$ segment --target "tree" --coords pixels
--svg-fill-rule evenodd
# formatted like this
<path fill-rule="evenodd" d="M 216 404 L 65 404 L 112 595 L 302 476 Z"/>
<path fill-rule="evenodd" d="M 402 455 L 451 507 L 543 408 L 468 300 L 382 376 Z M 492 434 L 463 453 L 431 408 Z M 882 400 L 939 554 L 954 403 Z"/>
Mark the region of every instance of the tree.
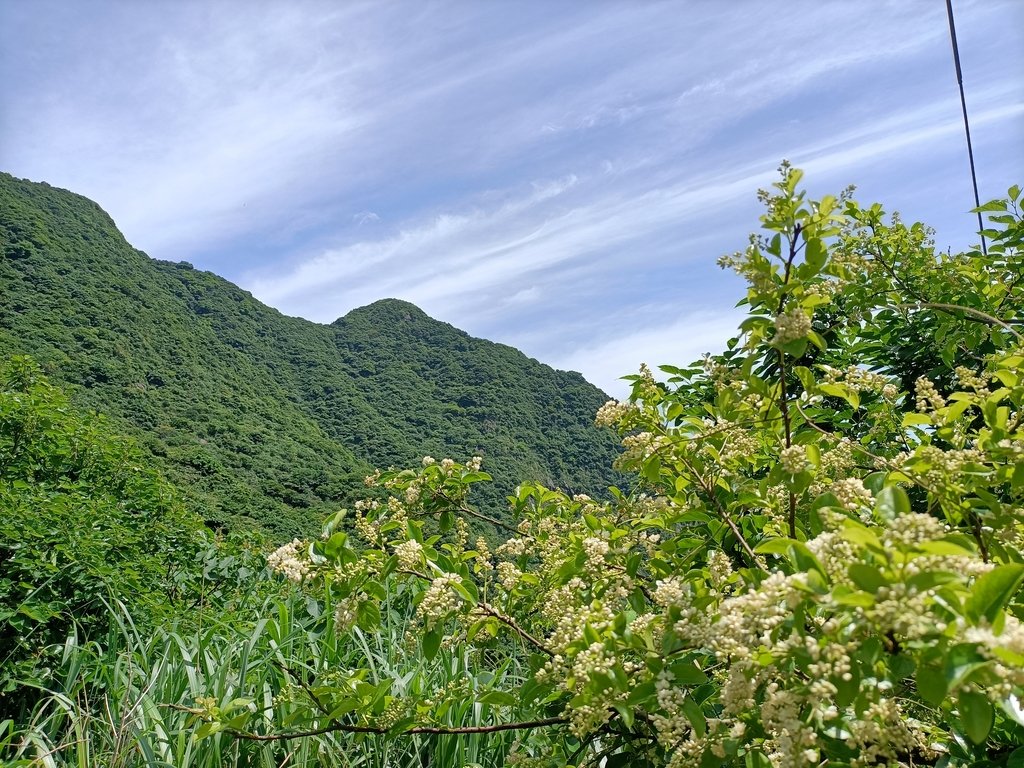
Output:
<path fill-rule="evenodd" d="M 373 631 L 381 624 L 381 600 L 407 595 L 421 664 L 447 646 L 476 646 L 481 669 L 519 663 L 524 674 L 497 691 L 475 676 L 464 693 L 490 712 L 492 728 L 522 731 L 508 764 L 559 765 L 779 766 L 909 764 L 1023 764 L 1024 742 L 1024 431 L 1024 347 L 1021 333 L 1021 190 L 983 207 L 991 221 L 989 253 L 935 254 L 925 228 L 885 220 L 881 206 L 861 207 L 849 193 L 810 201 L 799 188 L 801 172 L 784 164 L 774 189 L 763 193 L 762 234 L 721 263 L 746 277 L 748 315 L 727 351 L 687 367 L 664 366 L 665 383 L 645 368 L 633 378 L 629 401 L 607 403 L 596 417 L 623 437 L 619 467 L 638 474 L 637 488 L 606 503 L 525 485 L 510 499 L 516 525 L 493 553 L 484 541 L 469 542 L 467 519 L 494 517 L 472 506 L 470 490 L 488 478 L 475 459 L 463 464 L 426 458 L 420 467 L 372 476 L 389 498 L 357 503 L 353 537 L 340 530 L 344 511 L 328 522 L 321 541 L 287 544 L 271 556 L 271 565 L 320 596 L 333 619 L 323 642 L 353 630 Z M 241 738 L 288 739 L 326 730 L 398 734 L 461 732 L 433 703 L 394 696 L 386 674 L 367 684 L 365 671 L 312 670 L 312 679 L 293 677 L 306 719 L 274 724 L 243 701 L 228 716 L 212 701 L 195 708 L 205 731 L 228 730 Z M 402 617 L 388 601 L 383 621 Z"/>

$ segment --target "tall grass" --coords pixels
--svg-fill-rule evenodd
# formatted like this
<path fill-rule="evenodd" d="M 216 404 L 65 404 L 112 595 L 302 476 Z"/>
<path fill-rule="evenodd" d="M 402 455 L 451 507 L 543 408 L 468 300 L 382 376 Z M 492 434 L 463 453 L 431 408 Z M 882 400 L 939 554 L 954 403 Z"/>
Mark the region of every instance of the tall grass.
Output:
<path fill-rule="evenodd" d="M 521 672 L 505 662 L 483 673 L 464 648 L 443 650 L 430 663 L 404 644 L 402 608 L 392 608 L 391 628 L 368 636 L 356 630 L 340 639 L 316 617 L 316 605 L 299 594 L 267 601 L 248 621 L 207 621 L 199 632 L 173 625 L 146 636 L 137 629 L 122 606 L 112 605 L 114 629 L 102 641 L 81 642 L 73 634 L 63 646 L 60 661 L 32 712 L 20 719 L 0 719 L 0 759 L 5 766 L 133 768 L 137 766 L 164 766 L 176 768 L 322 766 L 373 768 L 380 766 L 501 766 L 515 734 L 507 733 L 385 738 L 379 736 L 336 733 L 282 742 L 253 742 L 222 732 L 197 741 L 193 735 L 199 723 L 195 715 L 181 709 L 193 706 L 197 697 L 214 697 L 223 707 L 237 697 L 253 699 L 268 728 L 299 712 L 297 703 L 277 698 L 295 673 L 318 679 L 331 670 L 366 669 L 370 683 L 393 676 L 392 696 L 428 697 L 446 686 L 472 687 Z M 453 725 L 480 725 L 496 722 L 494 708 L 457 698 L 443 705 L 440 718 Z"/>

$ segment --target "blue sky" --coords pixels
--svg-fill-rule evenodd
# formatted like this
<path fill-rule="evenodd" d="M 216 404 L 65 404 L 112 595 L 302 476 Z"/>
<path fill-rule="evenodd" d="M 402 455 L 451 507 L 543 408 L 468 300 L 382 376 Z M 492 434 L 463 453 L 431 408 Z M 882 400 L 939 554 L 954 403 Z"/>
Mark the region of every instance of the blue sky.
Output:
<path fill-rule="evenodd" d="M 938 245 L 962 249 L 978 240 L 944 4 L 941 0 L 608 2 L 505 0 L 485 2 L 378 2 L 2 0 L 0 9 L 0 169 L 85 194 L 109 212 L 132 244 L 157 258 L 189 261 L 237 283 L 280 311 L 324 323 L 382 297 L 400 297 L 475 335 L 510 344 L 555 367 L 573 369 L 615 395 L 625 391 L 618 379 L 644 362 L 680 364 L 719 347 L 735 328 L 741 284 L 715 266 L 716 256 L 742 248 L 757 222 L 756 189 L 769 183 L 783 157 L 806 169 L 810 192 L 822 195 L 856 183 L 859 198 L 935 226 Z M 954 0 L 982 199 L 1024 182 L 1024 1 Z"/>

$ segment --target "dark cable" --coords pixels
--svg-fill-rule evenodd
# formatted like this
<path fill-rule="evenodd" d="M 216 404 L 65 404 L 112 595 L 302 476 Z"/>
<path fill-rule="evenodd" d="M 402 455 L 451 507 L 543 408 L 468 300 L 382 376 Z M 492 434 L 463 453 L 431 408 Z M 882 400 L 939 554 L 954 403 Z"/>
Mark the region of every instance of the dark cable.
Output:
<path fill-rule="evenodd" d="M 947 13 L 955 67 L 962 109 L 973 189 L 976 208 L 980 208 L 980 203 L 972 144 L 960 62 L 953 15 L 952 0 L 946 0 Z M 979 232 L 981 239 L 981 246 L 983 254 L 987 255 L 987 249 L 984 235 Z M 977 211 L 979 230 L 983 230 L 984 226 L 981 212 Z"/>

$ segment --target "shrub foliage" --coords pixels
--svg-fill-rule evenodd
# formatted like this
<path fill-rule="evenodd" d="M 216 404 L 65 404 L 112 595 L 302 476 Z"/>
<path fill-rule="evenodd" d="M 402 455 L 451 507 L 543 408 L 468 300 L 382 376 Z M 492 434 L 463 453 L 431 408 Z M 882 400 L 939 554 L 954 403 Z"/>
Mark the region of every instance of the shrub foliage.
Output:
<path fill-rule="evenodd" d="M 103 636 L 110 627 L 109 603 L 122 600 L 142 627 L 197 598 L 204 552 L 212 545 L 199 520 L 183 507 L 174 488 L 146 464 L 145 457 L 132 443 L 112 435 L 103 418 L 79 415 L 29 358 L 13 358 L 0 371 L 0 676 L 0 705 L 15 706 L 27 683 L 43 683 L 67 636 L 76 634 L 84 640 Z"/>
<path fill-rule="evenodd" d="M 321 732 L 442 733 L 517 730 L 509 765 L 777 766 L 980 763 L 1019 766 L 1024 760 L 1024 606 L 1020 588 L 1024 575 L 1024 360 L 1021 190 L 982 207 L 991 220 L 988 253 L 937 254 L 923 226 L 908 226 L 844 195 L 813 200 L 800 190 L 801 172 L 784 164 L 779 182 L 763 194 L 762 232 L 721 263 L 746 278 L 748 315 L 727 350 L 688 367 L 663 367 L 664 382 L 645 369 L 633 378 L 630 400 L 605 404 L 596 419 L 623 439 L 619 467 L 637 473 L 637 487 L 606 502 L 525 484 L 510 498 L 514 522 L 497 548 L 469 533 L 470 522 L 498 515 L 473 503 L 471 489 L 489 479 L 476 458 L 463 464 L 424 458 L 419 467 L 369 477 L 388 494 L 356 503 L 350 533 L 337 514 L 318 541 L 287 544 L 271 556 L 271 565 L 323 601 L 328 636 L 372 631 L 395 618 L 379 608 L 387 594 L 409 594 L 417 608 L 407 633 L 429 660 L 446 646 L 476 648 L 479 670 L 460 692 L 491 714 L 485 726 L 451 723 L 444 701 L 402 694 L 402 670 L 314 669 L 296 686 L 287 722 L 243 699 L 227 713 L 213 700 L 196 705 L 200 736 L 227 732 L 246 739 L 294 739 Z M 514 657 L 526 673 L 489 684 L 488 666 L 505 666 Z"/>

